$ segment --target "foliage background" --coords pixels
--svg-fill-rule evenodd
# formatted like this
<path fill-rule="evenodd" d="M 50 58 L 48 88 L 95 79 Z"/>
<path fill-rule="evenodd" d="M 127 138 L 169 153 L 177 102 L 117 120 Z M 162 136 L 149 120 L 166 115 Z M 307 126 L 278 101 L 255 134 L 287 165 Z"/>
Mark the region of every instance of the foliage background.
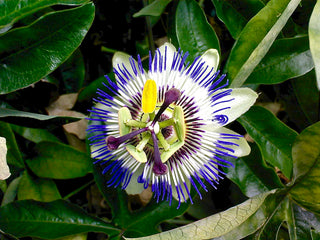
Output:
<path fill-rule="evenodd" d="M 11 178 L 0 181 L 0 239 L 57 239 L 107 239 L 136 238 L 163 239 L 320 239 L 320 126 L 319 122 L 320 50 L 320 2 L 313 0 L 240 0 L 179 0 L 135 1 L 97 0 L 93 2 L 85 0 L 1 0 L 0 5 L 0 136 L 6 138 L 8 151 L 7 159 L 11 172 Z M 86 120 L 96 89 L 101 86 L 105 73 L 112 78 L 111 59 L 114 51 L 122 51 L 147 58 L 149 50 L 154 51 L 155 47 L 168 40 L 190 54 L 190 61 L 209 48 L 219 49 L 221 56 L 220 69 L 227 74 L 232 87 L 248 86 L 260 93 L 258 103 L 229 127 L 247 136 L 253 150 L 249 156 L 233 161 L 235 168 L 225 169 L 227 176 L 218 189 L 203 193 L 203 201 L 195 197 L 194 205 L 184 204 L 178 209 L 175 201 L 171 207 L 167 202 L 156 203 L 148 191 L 138 196 L 127 196 L 123 190 L 105 187 L 106 176 L 102 176 L 98 165 L 93 166 L 85 141 Z"/>

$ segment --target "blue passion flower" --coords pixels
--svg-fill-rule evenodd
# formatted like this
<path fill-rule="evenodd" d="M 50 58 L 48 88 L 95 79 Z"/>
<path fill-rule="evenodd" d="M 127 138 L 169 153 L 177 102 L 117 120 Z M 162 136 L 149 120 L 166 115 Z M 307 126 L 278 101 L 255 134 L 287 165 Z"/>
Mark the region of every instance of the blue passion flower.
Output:
<path fill-rule="evenodd" d="M 108 91 L 97 90 L 98 96 L 95 100 L 95 106 L 91 109 L 90 122 L 88 130 L 92 156 L 96 161 L 103 166 L 103 174 L 110 174 L 107 185 L 126 189 L 129 194 L 139 193 L 150 186 L 157 200 L 168 200 L 171 204 L 172 198 L 178 199 L 179 204 L 188 200 L 192 203 L 190 191 L 193 187 L 201 198 L 200 187 L 206 190 L 208 184 L 215 188 L 224 175 L 219 166 L 228 167 L 233 165 L 223 157 L 231 157 L 235 158 L 249 154 L 250 148 L 245 139 L 240 135 L 224 127 L 244 113 L 253 105 L 258 95 L 250 89 L 244 88 L 233 89 L 227 88 L 228 82 L 224 81 L 225 75 L 218 76 L 220 72 L 216 70 L 219 62 L 219 53 L 214 49 L 210 49 L 191 63 L 187 62 L 188 54 L 176 49 L 172 44 L 167 43 L 156 50 L 153 58 L 149 56 L 149 71 L 144 70 L 140 56 L 137 60 L 126 54 L 118 52 L 113 56 L 113 66 L 116 84 L 107 77 L 104 85 Z"/>

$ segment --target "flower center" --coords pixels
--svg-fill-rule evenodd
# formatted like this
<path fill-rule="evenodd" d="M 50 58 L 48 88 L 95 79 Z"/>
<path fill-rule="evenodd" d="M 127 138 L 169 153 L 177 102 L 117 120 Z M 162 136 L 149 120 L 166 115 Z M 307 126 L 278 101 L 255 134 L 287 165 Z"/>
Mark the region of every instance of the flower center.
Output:
<path fill-rule="evenodd" d="M 136 138 L 138 142 L 136 146 L 127 143 L 125 146 L 129 154 L 138 161 L 144 163 L 148 161 L 147 155 L 144 151 L 144 149 L 151 140 L 151 147 L 153 144 L 153 158 L 148 160 L 153 162 L 153 172 L 157 175 L 162 175 L 167 173 L 167 165 L 163 164 L 178 150 L 183 146 L 185 138 L 186 126 L 185 127 L 184 115 L 182 107 L 176 105 L 169 108 L 170 105 L 179 100 L 181 94 L 179 90 L 174 88 L 169 89 L 165 94 L 164 101 L 156 113 L 156 105 L 157 95 L 155 82 L 152 80 L 148 80 L 145 84 L 142 96 L 142 111 L 144 112 L 140 120 L 133 120 L 129 109 L 126 107 L 121 108 L 118 112 L 119 127 L 120 137 L 108 136 L 106 139 L 107 146 L 109 150 L 115 150 L 123 143 L 130 139 Z M 175 134 L 172 133 L 174 130 Z"/>

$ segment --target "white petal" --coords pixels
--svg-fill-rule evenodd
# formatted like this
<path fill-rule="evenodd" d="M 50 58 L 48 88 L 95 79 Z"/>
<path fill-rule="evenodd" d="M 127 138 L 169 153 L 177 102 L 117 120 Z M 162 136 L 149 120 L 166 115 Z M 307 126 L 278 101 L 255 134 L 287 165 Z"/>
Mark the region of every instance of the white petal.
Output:
<path fill-rule="evenodd" d="M 7 152 L 6 139 L 4 137 L 0 137 L 0 180 L 4 180 L 8 178 L 11 175 L 9 167 L 8 167 L 6 158 Z"/>
<path fill-rule="evenodd" d="M 219 60 L 220 58 L 218 51 L 215 49 L 208 49 L 201 57 L 201 59 L 205 61 L 208 66 L 209 67 L 204 75 L 206 75 L 206 73 L 210 71 L 213 66 L 214 71 L 212 72 L 216 72 L 218 68 L 219 64 Z"/>
<path fill-rule="evenodd" d="M 227 116 L 228 119 L 222 126 L 227 124 L 233 121 L 249 110 L 249 109 L 255 102 L 258 96 L 258 94 L 249 88 L 235 88 L 234 90 L 233 88 L 231 94 L 217 99 L 217 100 L 212 103 L 217 104 L 212 108 L 214 108 L 214 112 L 213 116 L 223 115 Z M 214 96 L 224 91 L 229 90 L 227 89 L 222 89 L 217 91 L 212 95 Z"/>
<path fill-rule="evenodd" d="M 113 68 L 118 68 L 118 65 L 122 67 L 122 65 L 126 66 L 129 72 L 133 75 L 136 75 L 133 72 L 132 68 L 131 67 L 130 68 L 131 64 L 129 60 L 129 59 L 131 56 L 125 53 L 121 52 L 116 52 L 113 57 L 112 60 Z M 137 67 L 137 64 L 135 60 L 134 60 L 135 63 Z"/>
<path fill-rule="evenodd" d="M 173 60 L 174 55 L 176 51 L 176 48 L 171 43 L 167 42 L 160 47 L 156 50 L 159 51 L 161 56 L 163 56 L 162 62 L 163 60 L 163 67 L 165 63 L 166 68 L 165 66 L 166 71 L 170 70 Z M 155 59 L 154 57 L 152 64 L 153 67 Z M 163 57 L 166 56 L 166 58 Z M 158 54 L 157 52 L 155 53 Z"/>
<path fill-rule="evenodd" d="M 141 175 L 144 168 L 143 164 L 142 166 L 141 164 L 140 166 L 133 174 L 131 178 L 131 180 L 127 187 L 126 186 L 125 190 L 127 193 L 128 194 L 141 194 L 144 189 L 144 184 L 138 183 L 137 180 L 140 175 Z"/>
<path fill-rule="evenodd" d="M 227 139 L 228 142 L 234 143 L 237 145 L 228 145 L 228 148 L 230 148 L 234 150 L 235 151 L 231 154 L 237 157 L 240 157 L 245 156 L 250 154 L 251 150 L 251 149 L 244 137 L 237 138 L 239 139 L 233 138 Z M 214 132 L 217 133 L 222 133 L 234 135 L 238 135 L 241 136 L 239 134 L 229 129 L 222 127 L 218 129 L 215 129 Z M 209 128 L 206 130 L 210 131 Z M 223 140 L 222 138 L 221 140 Z"/>

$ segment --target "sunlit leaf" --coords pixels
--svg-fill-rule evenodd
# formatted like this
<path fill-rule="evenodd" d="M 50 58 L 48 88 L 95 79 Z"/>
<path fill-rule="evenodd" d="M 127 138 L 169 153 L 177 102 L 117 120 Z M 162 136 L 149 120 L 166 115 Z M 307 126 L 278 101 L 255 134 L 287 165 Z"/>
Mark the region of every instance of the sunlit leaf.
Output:
<path fill-rule="evenodd" d="M 11 28 L 13 24 L 24 17 L 42 9 L 50 6 L 58 4 L 63 5 L 79 5 L 88 2 L 88 0 L 12 0 L 8 1 L 0 1 L 0 33 L 4 32 Z"/>
<path fill-rule="evenodd" d="M 43 77 L 47 75 L 58 67 L 61 63 L 65 61 L 80 44 L 90 27 L 94 17 L 94 6 L 91 2 L 80 7 L 50 13 L 46 15 L 30 25 L 25 27 L 15 29 L 0 36 L 0 50 L 1 54 L 0 63 L 0 94 L 8 93 L 28 86 L 38 81 Z"/>
<path fill-rule="evenodd" d="M 253 71 L 246 81 L 245 84 L 273 84 L 280 83 L 287 80 L 291 78 L 295 78 L 303 75 L 312 70 L 314 66 L 309 48 L 307 36 L 294 37 L 296 38 L 282 39 L 276 40 L 266 55 Z"/>
<path fill-rule="evenodd" d="M 316 0 L 316 4 L 312 13 L 309 24 L 309 38 L 310 48 L 315 66 L 316 71 L 317 83 L 318 88 L 320 91 L 320 20 L 319 22 L 320 14 L 320 2 Z"/>
<path fill-rule="evenodd" d="M 61 143 L 53 142 L 40 142 L 36 147 L 37 156 L 31 159 L 27 160 L 27 164 L 30 168 L 38 177 L 60 179 L 66 179 L 80 177 L 84 176 L 90 172 L 92 172 L 92 162 L 90 157 L 85 153 L 79 151 L 67 145 Z"/>
<path fill-rule="evenodd" d="M 265 220 L 265 216 L 263 214 L 259 214 L 260 220 L 258 222 L 256 218 L 255 221 L 249 221 L 253 225 L 247 224 L 244 226 L 248 228 L 242 228 L 241 231 L 237 230 L 237 235 L 233 235 L 236 233 L 231 231 L 241 226 L 262 206 L 264 202 L 267 197 L 271 192 L 261 194 L 225 211 L 219 213 L 179 228 L 164 232 L 154 235 L 146 237 L 136 238 L 125 238 L 128 239 L 137 239 L 141 240 L 146 239 L 152 240 L 163 239 L 168 239 L 173 240 L 182 238 L 186 240 L 196 240 L 209 239 L 222 236 L 227 234 L 231 234 L 226 239 L 232 239 L 231 235 L 235 238 L 248 235 L 252 230 L 251 228 L 256 226 L 257 224 L 261 224 L 261 220 Z"/>
<path fill-rule="evenodd" d="M 45 239 L 53 239 L 73 234 L 87 232 L 102 232 L 108 234 L 120 233 L 120 230 L 106 222 L 98 218 L 92 216 L 83 211 L 82 209 L 63 200 L 58 200 L 48 203 L 39 202 L 32 200 L 23 200 L 14 202 L 0 208 L 0 226 L 1 230 L 17 237 L 24 237 L 28 236 L 37 237 Z"/>
<path fill-rule="evenodd" d="M 188 51 L 190 55 L 190 59 L 193 59 L 197 56 L 201 55 L 207 50 L 211 48 L 216 49 L 220 52 L 219 40 L 218 39 L 215 32 L 207 21 L 205 16 L 201 8 L 196 1 L 192 0 L 180 0 L 177 7 L 176 12 L 175 21 L 175 30 L 178 41 L 180 48 L 184 51 Z"/>
<path fill-rule="evenodd" d="M 277 36 L 286 23 L 289 18 L 300 2 L 300 0 L 270 0 L 267 4 L 261 11 L 250 20 L 241 33 L 233 47 L 231 52 L 225 69 L 231 82 L 231 87 L 238 87 L 243 84 L 268 51 Z"/>
<path fill-rule="evenodd" d="M 255 141 L 258 145 L 261 151 L 264 160 L 268 162 L 274 166 L 279 168 L 288 179 L 291 179 L 292 173 L 292 164 L 291 149 L 294 141 L 297 135 L 297 133 L 279 120 L 269 111 L 262 107 L 254 106 L 246 113 L 237 120 L 244 126 L 248 133 Z"/>
<path fill-rule="evenodd" d="M 297 137 L 292 149 L 293 165 L 293 173 L 294 185 L 291 190 L 290 193 L 296 202 L 305 208 L 320 214 L 320 145 L 320 122 L 317 122 L 306 129 Z"/>
<path fill-rule="evenodd" d="M 61 198 L 61 197 L 56 185 L 53 180 L 49 179 L 39 178 L 32 176 L 25 171 L 19 183 L 18 190 L 18 200 L 23 200 L 30 199 L 44 202 L 48 202 L 56 200 Z"/>
<path fill-rule="evenodd" d="M 138 12 L 133 15 L 134 17 L 147 16 L 160 16 L 163 12 L 166 7 L 172 0 L 155 0 L 150 4 L 143 8 Z"/>

